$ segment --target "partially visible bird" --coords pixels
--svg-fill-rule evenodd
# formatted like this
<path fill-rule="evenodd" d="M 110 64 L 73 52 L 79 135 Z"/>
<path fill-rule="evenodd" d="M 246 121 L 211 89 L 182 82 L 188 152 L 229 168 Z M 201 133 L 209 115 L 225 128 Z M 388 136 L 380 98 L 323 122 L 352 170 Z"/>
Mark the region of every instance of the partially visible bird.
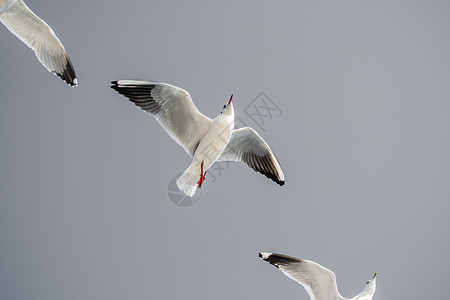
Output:
<path fill-rule="evenodd" d="M 4 24 L 10 32 L 15 35 L 30 48 L 34 51 L 38 59 L 47 70 L 58 76 L 71 86 L 79 85 L 76 76 L 75 71 L 69 58 L 62 44 L 49 25 L 32 12 L 22 0 L 0 0 L 0 22 Z"/>
<path fill-rule="evenodd" d="M 312 300 L 371 300 L 376 290 L 376 279 L 377 273 L 375 273 L 371 279 L 367 281 L 362 291 L 354 297 L 349 299 L 341 296 L 337 288 L 336 279 L 335 274 L 328 269 L 314 262 L 280 254 L 270 253 L 266 253 L 259 253 L 259 257 L 273 265 L 282 271 L 287 276 L 301 284 L 306 290 Z"/>
<path fill-rule="evenodd" d="M 283 171 L 277 159 L 265 141 L 251 128 L 247 127 L 234 130 L 234 110 L 231 96 L 228 103 L 224 105 L 221 113 L 216 118 L 211 119 L 200 113 L 195 106 L 188 92 L 181 88 L 165 83 L 137 80 L 121 80 L 112 82 L 112 88 L 126 97 L 132 102 L 143 110 L 153 115 L 165 130 L 194 160 L 188 168 L 177 180 L 178 188 L 191 198 L 197 189 L 197 187 L 201 187 L 206 175 L 206 171 L 217 161 L 240 161 L 279 184 L 283 185 L 285 181 Z"/>

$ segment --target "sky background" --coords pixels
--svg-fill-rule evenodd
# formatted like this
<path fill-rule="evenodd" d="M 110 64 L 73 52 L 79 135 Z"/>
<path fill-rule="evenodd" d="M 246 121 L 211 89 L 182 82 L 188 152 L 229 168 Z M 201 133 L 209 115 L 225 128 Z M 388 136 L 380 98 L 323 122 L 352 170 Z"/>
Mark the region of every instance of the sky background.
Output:
<path fill-rule="evenodd" d="M 358 293 L 375 271 L 379 271 L 375 299 L 443 299 L 448 293 L 450 258 L 450 116 L 450 3 L 446 1 L 226 1 L 219 3 L 195 1 L 94 1 L 28 0 L 27 5 L 53 28 L 71 57 L 80 85 L 73 89 L 45 70 L 26 46 L 0 25 L 0 142 L 0 299 L 310 299 L 302 287 L 257 257 L 260 251 L 277 252 L 315 261 L 335 271 L 341 295 L 351 298 Z M 154 119 L 109 88 L 109 81 L 120 79 L 146 79 L 170 83 L 188 90 L 200 112 L 214 118 L 233 92 L 236 112 L 241 121 L 256 129 L 270 145 L 285 170 L 286 185 L 281 187 L 239 163 L 232 164 L 215 180 L 208 174 L 198 203 L 186 209 L 175 206 L 166 193 L 171 178 L 186 169 L 192 160 L 164 131 Z M 263 91 L 280 109 L 261 129 L 244 111 Z"/>

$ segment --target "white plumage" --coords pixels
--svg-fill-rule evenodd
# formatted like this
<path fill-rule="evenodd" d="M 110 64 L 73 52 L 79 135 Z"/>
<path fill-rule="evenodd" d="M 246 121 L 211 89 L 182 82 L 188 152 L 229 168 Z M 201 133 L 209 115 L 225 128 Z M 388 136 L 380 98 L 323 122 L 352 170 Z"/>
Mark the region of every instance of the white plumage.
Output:
<path fill-rule="evenodd" d="M 339 292 L 337 287 L 335 274 L 330 270 L 314 262 L 280 254 L 261 252 L 263 253 L 259 253 L 259 257 L 273 265 L 282 271 L 287 276 L 299 283 L 304 287 L 312 300 L 349 300 L 349 298 L 342 297 Z M 362 291 L 350 300 L 371 300 L 376 290 L 376 277 L 377 273 L 375 273 L 372 279 L 368 280 Z"/>
<path fill-rule="evenodd" d="M 9 31 L 15 35 L 30 48 L 34 51 L 36 56 L 43 66 L 49 71 L 55 74 L 72 86 L 76 86 L 78 82 L 73 66 L 62 44 L 49 25 L 32 12 L 22 0 L 0 0 L 0 22 L 4 24 Z"/>
<path fill-rule="evenodd" d="M 206 172 L 216 161 L 241 161 L 281 185 L 284 185 L 284 174 L 278 161 L 266 142 L 252 129 L 248 127 L 234 130 L 234 110 L 231 96 L 228 104 L 224 105 L 222 112 L 215 118 L 211 119 L 201 114 L 195 106 L 188 92 L 183 89 L 169 84 L 149 81 L 133 80 L 113 81 L 111 87 L 145 111 L 153 115 L 165 130 L 193 159 L 192 163 L 177 181 L 178 188 L 192 198 L 197 188 L 201 186 L 205 178 Z"/>

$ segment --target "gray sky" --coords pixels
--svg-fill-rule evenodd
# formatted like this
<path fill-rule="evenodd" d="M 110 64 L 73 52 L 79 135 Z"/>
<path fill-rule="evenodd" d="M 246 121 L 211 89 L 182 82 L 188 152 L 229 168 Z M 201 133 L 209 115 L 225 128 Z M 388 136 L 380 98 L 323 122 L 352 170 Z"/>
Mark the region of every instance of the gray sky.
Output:
<path fill-rule="evenodd" d="M 379 274 L 375 299 L 438 299 L 446 296 L 449 278 L 450 181 L 450 58 L 450 5 L 448 1 L 274 1 L 227 1 L 222 4 L 179 1 L 86 1 L 28 0 L 29 7 L 53 27 L 71 57 L 79 79 L 79 87 L 73 89 L 45 70 L 29 49 L 1 25 L 0 87 L 1 91 L 0 132 L 0 299 L 309 299 L 303 288 L 257 257 L 259 251 L 277 252 L 313 260 L 335 271 L 341 295 L 354 297 L 376 270 Z M 208 174 L 199 202 L 189 208 L 177 208 L 167 197 L 167 186 L 173 176 L 185 170 L 191 161 L 183 149 L 170 139 L 156 121 L 109 88 L 109 81 L 128 78 L 156 80 L 187 88 L 199 110 L 214 118 L 233 92 L 236 111 L 241 120 L 256 129 L 271 146 L 285 170 L 286 186 L 280 187 L 245 166 L 233 163 L 214 183 Z M 281 116 L 274 116 L 261 131 L 243 110 L 263 91 L 282 111 Z"/>

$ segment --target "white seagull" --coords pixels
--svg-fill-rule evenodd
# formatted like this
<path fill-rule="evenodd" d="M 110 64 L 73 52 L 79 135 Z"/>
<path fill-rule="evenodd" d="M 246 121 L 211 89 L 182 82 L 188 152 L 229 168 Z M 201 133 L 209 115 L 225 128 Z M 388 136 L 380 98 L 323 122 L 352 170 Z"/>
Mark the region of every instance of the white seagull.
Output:
<path fill-rule="evenodd" d="M 131 80 L 112 81 L 112 88 L 126 97 L 132 102 L 143 110 L 153 115 L 164 129 L 193 159 L 192 163 L 177 181 L 178 188 L 191 198 L 197 189 L 202 186 L 207 170 L 217 161 L 236 161 L 243 162 L 256 171 L 271 179 L 280 185 L 284 184 L 285 180 L 281 165 L 265 141 L 260 137 L 256 131 L 249 127 L 234 129 L 234 110 L 232 100 L 233 95 L 216 118 L 211 119 L 200 113 L 194 104 L 189 94 L 186 90 L 169 84 L 151 81 Z"/>
<path fill-rule="evenodd" d="M 304 287 L 312 300 L 371 300 L 376 290 L 376 279 L 377 273 L 375 273 L 371 279 L 367 281 L 362 291 L 354 297 L 349 299 L 341 296 L 337 288 L 336 279 L 335 274 L 330 270 L 314 262 L 289 256 L 272 253 L 259 253 L 259 257 L 273 265 L 282 271 L 287 276 L 299 283 Z"/>
<path fill-rule="evenodd" d="M 70 60 L 62 44 L 49 25 L 32 12 L 22 0 L 0 0 L 0 22 L 4 24 L 10 32 L 15 35 L 30 48 L 34 51 L 38 59 L 45 68 L 58 76 L 71 86 L 76 86 L 78 83 L 74 69 Z"/>

